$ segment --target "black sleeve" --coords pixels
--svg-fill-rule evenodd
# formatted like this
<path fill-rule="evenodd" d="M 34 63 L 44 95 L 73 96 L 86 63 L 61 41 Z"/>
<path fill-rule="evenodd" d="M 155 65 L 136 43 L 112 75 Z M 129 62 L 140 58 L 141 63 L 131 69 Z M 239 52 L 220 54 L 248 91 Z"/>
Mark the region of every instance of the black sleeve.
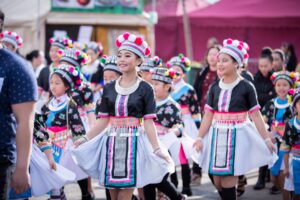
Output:
<path fill-rule="evenodd" d="M 190 112 L 193 114 L 191 115 L 200 114 L 200 108 L 197 96 L 195 92 L 195 90 L 191 89 L 189 91 L 189 106 Z"/>
<path fill-rule="evenodd" d="M 213 84 L 209 89 L 206 101 L 205 110 L 207 110 L 211 112 L 213 111 L 213 106 L 214 96 L 213 92 L 214 93 L 215 84 Z"/>
<path fill-rule="evenodd" d="M 103 89 L 103 92 L 100 103 L 97 107 L 98 107 L 96 113 L 96 114 L 98 118 L 109 117 L 109 110 L 108 95 L 110 88 L 109 86 L 113 83 L 108 83 L 110 84 L 105 85 Z"/>
<path fill-rule="evenodd" d="M 155 111 L 156 107 L 156 105 L 154 97 L 154 93 L 153 89 L 148 83 L 144 82 L 145 83 L 145 87 L 143 91 L 144 92 L 143 97 L 144 97 L 143 99 L 145 107 L 144 112 L 144 119 L 152 119 L 156 117 Z"/>
<path fill-rule="evenodd" d="M 41 114 L 35 114 L 34 126 L 34 130 L 33 133 L 34 139 L 39 148 L 43 151 L 51 148 L 51 143 L 49 135 L 47 131 L 47 129 L 45 123 L 46 119 L 46 115 L 43 113 Z"/>
<path fill-rule="evenodd" d="M 256 89 L 255 89 L 253 84 L 249 82 L 245 82 L 246 86 L 247 94 L 247 100 L 249 112 L 253 112 L 260 108 L 259 104 L 258 103 Z"/>
<path fill-rule="evenodd" d="M 69 128 L 71 129 L 73 138 L 74 141 L 81 137 L 85 135 L 86 133 L 84 126 L 79 113 L 78 108 L 76 105 L 70 102 L 70 103 L 68 107 L 68 120 Z"/>

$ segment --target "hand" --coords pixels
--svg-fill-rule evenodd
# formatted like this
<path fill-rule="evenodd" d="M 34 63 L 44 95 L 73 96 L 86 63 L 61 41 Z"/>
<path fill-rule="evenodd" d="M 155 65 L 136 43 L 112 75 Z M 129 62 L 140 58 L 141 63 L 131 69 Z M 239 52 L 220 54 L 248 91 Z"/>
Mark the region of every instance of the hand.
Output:
<path fill-rule="evenodd" d="M 284 176 L 287 178 L 289 178 L 290 174 L 288 166 L 287 168 L 286 166 L 283 172 Z"/>
<path fill-rule="evenodd" d="M 88 141 L 86 137 L 82 137 L 82 138 L 77 139 L 73 144 L 75 148 L 76 148 L 82 144 Z"/>
<path fill-rule="evenodd" d="M 158 149 L 154 151 L 154 154 L 159 157 L 163 159 L 169 163 L 173 162 L 172 161 L 172 160 L 169 154 L 163 151 L 159 148 Z"/>
<path fill-rule="evenodd" d="M 20 169 L 16 168 L 16 169 L 13 174 L 12 177 L 11 187 L 13 188 L 16 193 L 16 194 L 20 194 L 24 192 L 30 188 L 29 179 L 29 175 L 28 170 L 29 172 L 28 168 Z"/>
<path fill-rule="evenodd" d="M 196 139 L 193 145 L 193 149 L 194 147 L 198 153 L 199 152 L 202 151 L 203 147 L 203 140 L 202 142 L 203 139 L 199 137 L 199 138 Z"/>
<path fill-rule="evenodd" d="M 52 150 L 53 149 L 48 149 L 44 151 L 45 154 L 49 162 L 50 169 L 55 170 L 57 169 L 56 164 L 53 157 Z"/>
<path fill-rule="evenodd" d="M 56 168 L 56 164 L 53 158 L 53 157 L 49 159 L 48 157 L 50 168 L 51 169 L 56 171 L 57 167 Z"/>

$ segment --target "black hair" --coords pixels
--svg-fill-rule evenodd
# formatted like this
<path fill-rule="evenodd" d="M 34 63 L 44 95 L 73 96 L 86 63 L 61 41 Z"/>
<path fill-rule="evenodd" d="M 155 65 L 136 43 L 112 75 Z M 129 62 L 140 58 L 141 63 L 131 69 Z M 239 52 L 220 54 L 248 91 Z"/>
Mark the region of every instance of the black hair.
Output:
<path fill-rule="evenodd" d="M 55 73 L 59 78 L 60 76 L 60 78 L 62 81 L 64 85 L 65 86 L 69 88 L 66 90 L 67 95 L 68 94 L 69 94 L 72 88 L 70 84 L 66 79 L 67 78 L 64 78 L 61 74 L 57 73 L 54 72 L 51 76 L 50 79 Z"/>
<path fill-rule="evenodd" d="M 1 9 L 0 10 L 0 18 L 4 23 L 5 15 Z"/>
<path fill-rule="evenodd" d="M 36 58 L 40 56 L 40 51 L 38 50 L 34 50 L 32 51 L 26 55 L 26 60 L 31 61 L 32 62 L 34 57 L 35 58 Z"/>
<path fill-rule="evenodd" d="M 260 58 L 264 58 L 268 59 L 272 64 L 273 61 L 272 52 L 273 52 L 271 48 L 269 47 L 264 47 L 261 52 Z"/>
<path fill-rule="evenodd" d="M 282 61 L 286 61 L 285 60 L 284 52 L 280 49 L 276 49 L 272 52 L 274 53 L 278 55 L 279 55 L 279 56 Z"/>

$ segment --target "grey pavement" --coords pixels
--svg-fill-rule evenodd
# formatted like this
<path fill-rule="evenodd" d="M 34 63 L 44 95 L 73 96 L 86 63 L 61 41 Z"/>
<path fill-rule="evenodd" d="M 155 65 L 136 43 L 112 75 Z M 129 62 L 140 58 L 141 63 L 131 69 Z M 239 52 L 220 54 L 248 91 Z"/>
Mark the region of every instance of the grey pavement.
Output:
<path fill-rule="evenodd" d="M 256 182 L 258 169 L 247 174 L 247 179 L 248 183 L 246 187 L 246 190 L 243 196 L 238 198 L 238 200 L 278 200 L 282 199 L 280 194 L 274 195 L 269 194 L 269 188 L 273 185 L 270 183 L 267 184 L 265 189 L 259 191 L 253 190 L 253 186 Z M 218 194 L 216 190 L 211 183 L 210 180 L 206 174 L 204 174 L 201 185 L 192 186 L 193 196 L 187 199 L 194 200 L 219 200 Z M 81 200 L 81 195 L 79 187 L 77 184 L 70 184 L 65 187 L 65 192 L 68 200 Z M 97 180 L 93 180 L 93 186 L 96 197 L 97 200 L 105 200 L 105 194 L 104 189 L 99 187 Z M 46 196 L 33 198 L 31 199 L 35 200 L 46 200 L 50 197 Z M 180 171 L 178 169 L 177 173 L 180 175 Z M 181 185 L 181 181 L 179 184 L 179 190 Z M 180 177 L 179 178 L 180 181 Z"/>

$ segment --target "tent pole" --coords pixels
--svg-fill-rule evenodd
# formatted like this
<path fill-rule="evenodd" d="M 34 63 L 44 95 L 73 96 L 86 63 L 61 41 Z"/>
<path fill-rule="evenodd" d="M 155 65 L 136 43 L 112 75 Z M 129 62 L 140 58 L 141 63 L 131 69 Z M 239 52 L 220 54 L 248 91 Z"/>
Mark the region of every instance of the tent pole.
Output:
<path fill-rule="evenodd" d="M 190 26 L 189 18 L 186 11 L 185 1 L 187 0 L 180 0 L 182 4 L 183 14 L 183 20 L 184 32 L 185 44 L 187 57 L 191 60 L 193 60 L 193 53 L 192 42 Z"/>

